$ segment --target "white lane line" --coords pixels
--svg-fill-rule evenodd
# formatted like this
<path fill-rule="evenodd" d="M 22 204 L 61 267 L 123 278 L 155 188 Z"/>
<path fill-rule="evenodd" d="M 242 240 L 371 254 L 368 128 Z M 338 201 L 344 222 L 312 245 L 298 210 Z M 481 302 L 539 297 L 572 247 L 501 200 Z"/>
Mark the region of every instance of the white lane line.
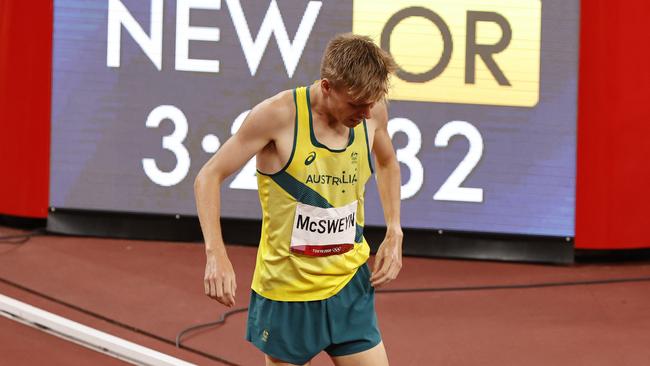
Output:
<path fill-rule="evenodd" d="M 4 295 L 0 294 L 0 314 L 6 317 L 48 332 L 92 349 L 101 351 L 117 358 L 140 365 L 171 366 L 192 366 L 193 364 L 137 344 L 97 330 L 19 301 Z"/>

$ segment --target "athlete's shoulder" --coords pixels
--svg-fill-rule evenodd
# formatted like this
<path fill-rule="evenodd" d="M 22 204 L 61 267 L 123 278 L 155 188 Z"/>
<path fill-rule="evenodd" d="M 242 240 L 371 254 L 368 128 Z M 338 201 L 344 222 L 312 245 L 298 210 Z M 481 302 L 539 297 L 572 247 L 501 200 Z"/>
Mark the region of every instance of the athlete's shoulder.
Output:
<path fill-rule="evenodd" d="M 293 126 L 292 122 L 295 117 L 295 108 L 293 104 L 292 90 L 285 90 L 264 100 L 255 106 L 251 111 L 247 119 L 258 128 L 266 130 L 273 130 L 277 131 L 288 126 Z"/>
<path fill-rule="evenodd" d="M 293 95 L 292 90 L 285 90 L 264 100 L 254 107 L 251 112 L 260 117 L 275 125 L 280 124 L 289 123 L 293 120 L 293 116 L 295 113 L 295 109 L 293 101 Z"/>

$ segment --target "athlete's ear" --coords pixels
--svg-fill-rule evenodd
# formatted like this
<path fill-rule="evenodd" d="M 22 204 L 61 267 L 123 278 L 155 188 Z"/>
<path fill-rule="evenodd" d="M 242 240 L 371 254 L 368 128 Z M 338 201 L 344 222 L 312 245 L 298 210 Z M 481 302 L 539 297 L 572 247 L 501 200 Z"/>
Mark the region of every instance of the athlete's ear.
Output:
<path fill-rule="evenodd" d="M 329 95 L 331 92 L 333 88 L 332 89 L 332 85 L 327 78 L 323 78 L 320 82 L 321 91 L 322 91 L 324 95 Z"/>

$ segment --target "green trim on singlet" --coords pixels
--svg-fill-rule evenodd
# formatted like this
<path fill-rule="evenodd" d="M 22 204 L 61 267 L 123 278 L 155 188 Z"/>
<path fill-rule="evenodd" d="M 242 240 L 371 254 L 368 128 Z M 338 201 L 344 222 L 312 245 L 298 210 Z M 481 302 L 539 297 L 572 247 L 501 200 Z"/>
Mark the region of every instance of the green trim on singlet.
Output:
<path fill-rule="evenodd" d="M 354 132 L 354 128 L 349 128 L 349 135 L 348 142 L 347 146 L 341 149 L 332 149 L 321 143 L 316 138 L 313 126 L 313 122 L 311 106 L 310 97 L 310 87 L 306 87 L 306 94 L 307 108 L 309 112 L 309 121 L 310 137 L 312 145 L 319 148 L 323 148 L 331 152 L 337 153 L 346 151 L 347 147 L 351 146 L 354 141 L 355 136 Z"/>
<path fill-rule="evenodd" d="M 299 202 L 322 208 L 331 208 L 333 207 L 324 197 L 314 190 L 298 180 L 285 171 L 278 174 L 271 176 L 271 179 L 295 199 Z"/>
<path fill-rule="evenodd" d="M 355 243 L 362 243 L 363 241 L 363 231 L 364 227 L 358 224 L 356 224 L 356 230 L 355 239 Z"/>
<path fill-rule="evenodd" d="M 288 168 L 292 161 L 295 153 L 297 144 L 298 126 L 298 109 L 297 102 L 296 89 L 294 89 L 292 93 L 293 95 L 294 103 L 296 110 L 295 121 L 293 141 L 292 152 L 291 150 L 290 156 L 287 162 L 278 172 L 269 174 L 262 172 L 258 169 L 256 169 L 257 173 L 267 176 L 271 176 L 282 173 Z"/>
<path fill-rule="evenodd" d="M 364 119 L 363 121 L 363 125 L 365 138 L 367 151 L 368 157 L 368 161 L 371 173 L 372 175 L 374 172 L 374 167 L 373 169 L 372 159 L 369 142 L 366 120 Z"/>

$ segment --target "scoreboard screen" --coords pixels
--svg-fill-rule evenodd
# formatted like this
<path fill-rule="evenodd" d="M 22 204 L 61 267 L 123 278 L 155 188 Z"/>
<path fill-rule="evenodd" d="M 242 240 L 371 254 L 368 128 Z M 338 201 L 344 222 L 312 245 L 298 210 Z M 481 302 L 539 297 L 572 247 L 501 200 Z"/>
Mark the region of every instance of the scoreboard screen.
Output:
<path fill-rule="evenodd" d="M 52 120 L 50 207 L 138 213 L 196 215 L 192 183 L 200 168 L 239 127 L 252 107 L 278 92 L 312 83 L 319 78 L 320 57 L 329 39 L 344 31 L 367 35 L 393 56 L 400 67 L 391 83 L 388 127 L 401 168 L 402 225 L 411 228 L 558 236 L 574 236 L 579 0 L 485 0 L 396 1 L 346 0 L 318 1 L 290 0 L 106 0 L 100 1 L 54 0 Z M 234 218 L 260 218 L 254 158 L 222 185 L 222 216 Z M 383 225 L 383 215 L 374 180 L 367 186 L 366 225 Z"/>

